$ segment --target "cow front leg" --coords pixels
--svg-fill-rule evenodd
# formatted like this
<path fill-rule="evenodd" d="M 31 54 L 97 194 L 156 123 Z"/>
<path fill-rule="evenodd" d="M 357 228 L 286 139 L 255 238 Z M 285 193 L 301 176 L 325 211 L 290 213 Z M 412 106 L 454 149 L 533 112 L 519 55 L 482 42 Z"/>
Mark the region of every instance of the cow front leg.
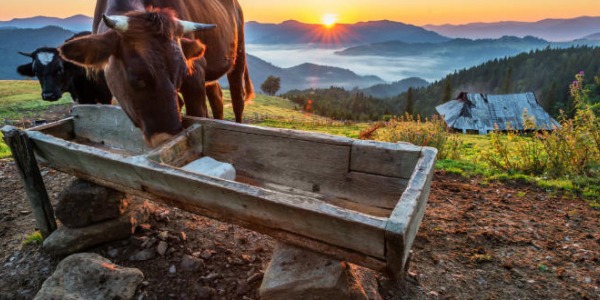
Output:
<path fill-rule="evenodd" d="M 214 119 L 223 119 L 224 115 L 224 111 L 223 96 L 222 90 L 218 81 L 206 84 L 206 91 L 208 99 L 212 112 Z"/>
<path fill-rule="evenodd" d="M 185 104 L 186 110 L 186 115 L 190 116 L 199 117 L 208 117 L 208 113 L 206 103 L 206 88 L 204 82 L 204 72 L 199 72 L 197 70 L 191 74 L 188 74 L 184 79 L 180 90 Z"/>
<path fill-rule="evenodd" d="M 227 75 L 231 94 L 231 99 L 236 121 L 238 123 L 242 123 L 243 114 L 245 102 L 244 76 L 246 67 L 245 66 L 246 63 L 245 58 L 245 53 L 237 57 L 234 67 Z"/>

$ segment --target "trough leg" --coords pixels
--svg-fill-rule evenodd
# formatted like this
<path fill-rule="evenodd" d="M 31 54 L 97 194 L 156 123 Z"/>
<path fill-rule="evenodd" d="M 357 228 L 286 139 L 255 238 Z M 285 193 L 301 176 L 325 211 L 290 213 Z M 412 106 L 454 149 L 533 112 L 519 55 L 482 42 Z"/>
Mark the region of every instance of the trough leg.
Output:
<path fill-rule="evenodd" d="M 11 126 L 4 126 L 2 132 L 6 143 L 10 148 L 18 170 L 22 179 L 26 193 L 38 227 L 44 239 L 50 235 L 57 227 L 53 209 L 50 203 L 48 195 L 39 169 L 34 155 L 32 143 L 25 132 Z"/>

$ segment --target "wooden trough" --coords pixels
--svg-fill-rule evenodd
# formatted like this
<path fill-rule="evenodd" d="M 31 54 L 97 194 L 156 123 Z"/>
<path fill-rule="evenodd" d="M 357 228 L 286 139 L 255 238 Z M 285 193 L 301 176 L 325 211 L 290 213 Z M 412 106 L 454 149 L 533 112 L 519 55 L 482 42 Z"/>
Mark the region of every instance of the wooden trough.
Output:
<path fill-rule="evenodd" d="M 185 131 L 155 149 L 147 148 L 138 129 L 134 127 L 120 108 L 112 106 L 82 106 L 74 107 L 70 118 L 24 131 L 31 142 L 37 159 L 53 168 L 110 188 L 137 195 L 196 213 L 246 227 L 286 242 L 395 276 L 404 272 L 415 236 L 424 214 L 434 169 L 436 149 L 403 143 L 396 144 L 357 140 L 341 137 L 290 130 L 265 128 L 209 119 L 184 117 Z M 189 172 L 179 167 L 204 156 L 232 164 L 237 172 L 236 181 L 231 181 Z"/>

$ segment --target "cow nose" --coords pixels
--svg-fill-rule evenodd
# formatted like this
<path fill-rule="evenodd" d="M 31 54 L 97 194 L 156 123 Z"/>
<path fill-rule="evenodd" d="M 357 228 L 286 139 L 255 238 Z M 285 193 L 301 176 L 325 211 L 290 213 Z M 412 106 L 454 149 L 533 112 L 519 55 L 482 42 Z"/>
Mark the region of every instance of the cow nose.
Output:
<path fill-rule="evenodd" d="M 54 101 L 59 99 L 61 97 L 53 93 L 42 93 L 42 99 L 48 101 Z"/>

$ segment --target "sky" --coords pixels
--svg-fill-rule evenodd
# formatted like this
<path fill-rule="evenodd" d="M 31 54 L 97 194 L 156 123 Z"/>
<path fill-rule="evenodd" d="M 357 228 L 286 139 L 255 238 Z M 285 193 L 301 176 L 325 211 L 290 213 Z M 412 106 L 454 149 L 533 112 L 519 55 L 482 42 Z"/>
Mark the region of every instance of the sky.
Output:
<path fill-rule="evenodd" d="M 286 20 L 293 19 L 307 23 L 322 23 L 323 15 L 335 16 L 338 23 L 353 23 L 361 21 L 379 20 L 386 19 L 415 25 L 438 24 L 462 24 L 476 22 L 517 21 L 536 21 L 547 18 L 571 18 L 581 16 L 600 16 L 600 5 L 597 0 L 304 0 L 300 1 L 282 0 L 239 0 L 244 10 L 246 20 L 267 23 L 279 23 Z M 39 15 L 65 17 L 77 14 L 93 15 L 95 0 L 0 0 L 0 20 L 35 16 Z"/>

